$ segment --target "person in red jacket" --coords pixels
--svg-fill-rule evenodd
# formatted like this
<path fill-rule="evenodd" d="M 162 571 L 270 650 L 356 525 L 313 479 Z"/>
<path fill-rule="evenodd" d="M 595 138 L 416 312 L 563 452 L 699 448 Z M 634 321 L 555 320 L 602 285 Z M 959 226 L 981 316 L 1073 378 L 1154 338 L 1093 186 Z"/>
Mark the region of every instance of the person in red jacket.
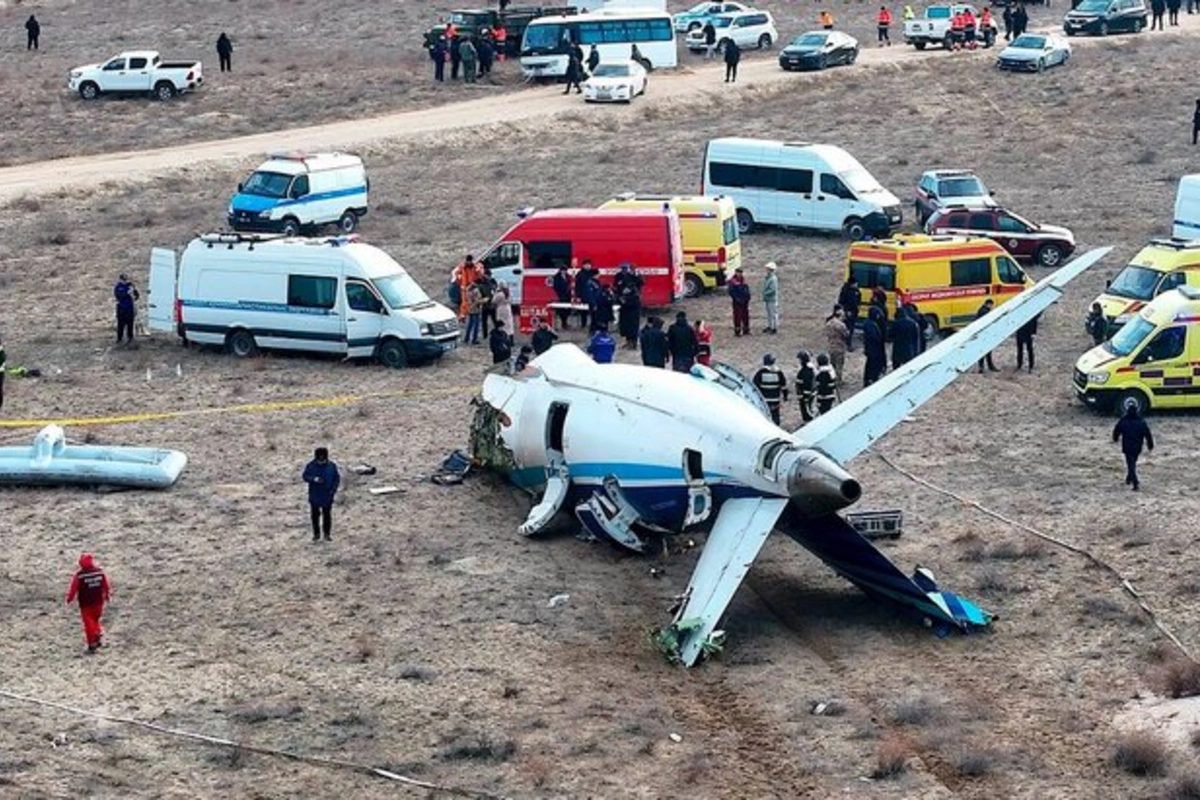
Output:
<path fill-rule="evenodd" d="M 879 46 L 890 46 L 890 40 L 889 33 L 893 18 L 889 9 L 885 6 L 881 6 L 877 16 L 877 29 Z"/>
<path fill-rule="evenodd" d="M 960 50 L 965 37 L 965 20 L 964 16 L 961 12 L 953 13 L 949 30 L 950 44 L 952 50 Z"/>
<path fill-rule="evenodd" d="M 79 559 L 79 569 L 74 575 L 65 598 L 68 605 L 78 597 L 78 601 L 88 652 L 93 654 L 102 644 L 103 629 L 101 618 L 105 605 L 110 600 L 110 584 L 105 573 L 96 563 L 92 553 L 83 553 Z"/>
<path fill-rule="evenodd" d="M 698 350 L 696 358 L 696 362 L 705 366 L 711 366 L 712 352 L 712 343 L 713 335 L 711 330 L 703 320 L 697 320 L 694 325 L 698 347 Z"/>

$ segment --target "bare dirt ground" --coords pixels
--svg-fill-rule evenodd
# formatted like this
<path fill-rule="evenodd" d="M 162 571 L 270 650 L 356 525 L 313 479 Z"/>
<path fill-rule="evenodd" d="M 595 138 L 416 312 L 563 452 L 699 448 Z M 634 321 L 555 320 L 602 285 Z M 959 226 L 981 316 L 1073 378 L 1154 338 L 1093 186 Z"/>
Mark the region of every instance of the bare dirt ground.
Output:
<path fill-rule="evenodd" d="M 271 357 L 242 362 L 161 339 L 128 351 L 110 348 L 111 282 L 119 270 L 144 280 L 148 251 L 219 225 L 235 173 L 212 167 L 131 187 L 115 183 L 9 203 L 0 248 L 0 318 L 11 363 L 42 367 L 45 379 L 7 382 L 5 418 L 68 417 L 410 390 L 410 395 L 317 410 L 216 415 L 89 429 L 97 441 L 179 447 L 192 461 L 171 492 L 99 494 L 69 490 L 5 490 L 0 495 L 9 525 L 0 573 L 0 688 L 238 740 L 362 762 L 517 797 L 1160 797 L 1197 764 L 1191 751 L 1174 750 L 1165 777 L 1134 777 L 1110 765 L 1116 712 L 1147 687 L 1159 636 L 1106 574 L 911 483 L 868 454 L 850 465 L 868 491 L 862 508 L 902 508 L 907 534 L 885 550 L 905 568 L 919 563 L 1002 617 L 990 635 L 939 640 L 865 598 L 788 541 L 770 541 L 730 611 L 726 657 L 688 673 L 666 666 L 645 639 L 689 577 L 695 550 L 652 563 L 564 536 L 528 542 L 514 533 L 528 502 L 484 476 L 450 489 L 424 479 L 445 453 L 464 444 L 470 396 L 489 358 L 469 348 L 430 367 L 402 372 L 307 358 Z M 1145 462 L 1142 494 L 1122 489 L 1120 456 L 1107 440 L 1111 423 L 1072 402 L 1071 365 L 1088 344 L 1080 323 L 1088 301 L 1148 237 L 1168 233 L 1175 179 L 1189 170 L 1190 42 L 1146 35 L 1081 46 L 1070 66 L 1038 76 L 996 75 L 988 58 L 951 57 L 832 73 L 806 84 L 747 85 L 737 99 L 702 93 L 685 104 L 647 105 L 381 145 L 368 151 L 376 194 L 362 234 L 399 257 L 433 293 L 463 252 L 480 251 L 503 231 L 519 206 L 593 205 L 622 190 L 694 191 L 704 140 L 717 135 L 789 136 L 843 144 L 904 199 L 924 168 L 973 165 L 1004 202 L 1036 219 L 1072 226 L 1083 247 L 1114 243 L 1118 250 L 1043 318 L 1035 373 L 1015 375 L 1007 347 L 996 355 L 1004 373 L 963 378 L 875 449 L 927 479 L 1100 554 L 1121 569 L 1190 646 L 1200 640 L 1191 461 L 1197 445 L 1194 414 L 1154 417 L 1159 448 Z M 22 797 L 404 796 L 413 793 L 371 777 L 186 743 L 2 700 L 0 787 Z M 785 334 L 732 339 L 723 295 L 688 302 L 688 313 L 715 321 L 718 357 L 749 370 L 768 349 L 789 364 L 796 349 L 821 345 L 821 322 L 835 295 L 846 244 L 834 238 L 767 232 L 746 238 L 745 260 L 756 283 L 767 259 L 781 264 Z M 333 545 L 310 546 L 299 472 L 314 445 L 326 444 L 344 468 L 364 460 L 380 468 L 378 478 L 346 477 Z M 79 550 L 96 551 L 116 582 L 108 650 L 85 658 L 76 617 L 60 600 Z M 909 768 L 893 779 L 866 782 L 882 751 L 896 752 Z M 838 701 L 839 716 L 810 715 L 813 702 Z M 373 497 L 367 486 L 400 484 L 402 494 Z M 4 442 L 29 440 L 32 430 L 0 430 Z M 546 599 L 565 591 L 571 601 L 551 610 Z"/>

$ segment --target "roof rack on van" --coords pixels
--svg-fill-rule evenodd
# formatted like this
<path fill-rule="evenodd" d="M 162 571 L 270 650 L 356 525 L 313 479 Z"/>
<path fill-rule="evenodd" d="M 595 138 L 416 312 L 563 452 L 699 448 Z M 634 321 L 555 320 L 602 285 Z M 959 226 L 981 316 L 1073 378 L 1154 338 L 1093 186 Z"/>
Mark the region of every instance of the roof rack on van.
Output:
<path fill-rule="evenodd" d="M 304 239 L 302 243 L 312 246 L 323 246 L 342 247 L 359 241 L 359 234 L 344 234 L 335 236 L 309 239 Z"/>
<path fill-rule="evenodd" d="M 231 231 L 229 232 L 218 232 L 203 234 L 198 237 L 201 241 L 207 244 L 210 250 L 215 244 L 225 244 L 231 249 L 235 244 L 248 243 L 253 250 L 253 244 L 286 238 L 283 234 L 246 233 Z"/>
<path fill-rule="evenodd" d="M 1159 246 L 1172 248 L 1176 250 L 1193 249 L 1200 249 L 1200 239 L 1185 239 L 1173 237 L 1167 238 L 1152 239 L 1150 244 Z"/>

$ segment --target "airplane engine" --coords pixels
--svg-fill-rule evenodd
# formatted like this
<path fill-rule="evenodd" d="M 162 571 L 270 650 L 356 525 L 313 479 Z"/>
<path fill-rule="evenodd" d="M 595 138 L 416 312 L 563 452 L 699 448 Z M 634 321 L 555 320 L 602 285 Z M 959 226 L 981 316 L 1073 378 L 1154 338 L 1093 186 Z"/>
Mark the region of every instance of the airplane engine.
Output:
<path fill-rule="evenodd" d="M 804 516 L 813 518 L 827 515 L 857 502 L 862 494 L 861 486 L 856 479 L 830 458 L 815 450 L 805 449 L 796 452 L 793 462 L 787 472 L 787 485 L 792 504 Z"/>

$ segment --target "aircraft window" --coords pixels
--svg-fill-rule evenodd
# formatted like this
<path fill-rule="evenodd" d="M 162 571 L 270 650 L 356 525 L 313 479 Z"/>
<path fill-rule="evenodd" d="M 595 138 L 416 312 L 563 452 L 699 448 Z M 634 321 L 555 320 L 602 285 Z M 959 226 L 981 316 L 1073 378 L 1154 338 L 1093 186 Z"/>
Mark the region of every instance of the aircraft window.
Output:
<path fill-rule="evenodd" d="M 774 440 L 764 445 L 760 452 L 759 467 L 760 472 L 765 473 L 773 469 L 780 456 L 791 447 L 789 442 L 782 440 Z"/>

